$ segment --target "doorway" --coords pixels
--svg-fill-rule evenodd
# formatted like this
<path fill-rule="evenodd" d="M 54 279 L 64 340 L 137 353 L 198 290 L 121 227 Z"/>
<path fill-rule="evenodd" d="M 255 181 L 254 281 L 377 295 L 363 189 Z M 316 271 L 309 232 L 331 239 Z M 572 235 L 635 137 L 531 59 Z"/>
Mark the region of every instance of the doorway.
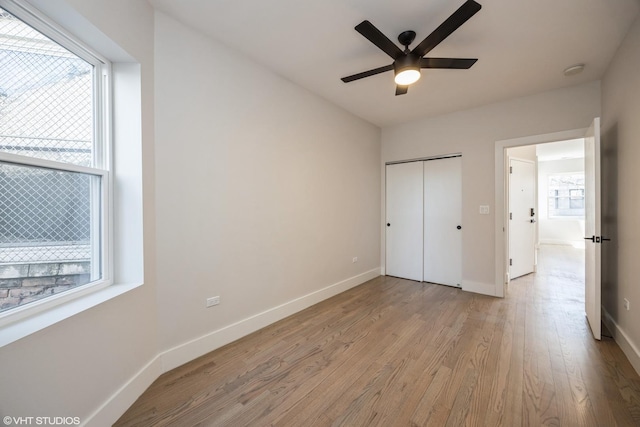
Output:
<path fill-rule="evenodd" d="M 506 227 L 509 242 L 507 250 L 509 259 L 507 284 L 519 277 L 536 272 L 538 267 L 538 255 L 542 246 L 558 246 L 557 251 L 562 246 L 584 251 L 585 215 L 585 172 L 584 137 L 570 140 L 536 144 L 506 149 L 506 154 L 509 164 L 507 176 L 507 204 L 509 212 Z M 552 249 L 547 248 L 547 254 Z"/>
<path fill-rule="evenodd" d="M 537 151 L 536 157 L 538 162 L 538 150 L 545 146 L 539 144 L 564 140 L 578 140 L 576 144 L 584 147 L 584 153 L 581 162 L 584 166 L 583 176 L 577 179 L 574 171 L 564 171 L 546 182 L 547 188 L 540 196 L 539 211 L 544 207 L 547 211 L 544 217 L 548 220 L 577 221 L 585 224 L 574 238 L 577 248 L 579 239 L 588 239 L 585 260 L 585 268 L 586 272 L 584 285 L 585 303 L 583 307 L 594 338 L 601 339 L 601 329 L 600 244 L 607 239 L 600 235 L 600 176 L 599 118 L 596 118 L 588 129 L 576 130 L 496 142 L 496 205 L 505 207 L 502 213 L 497 208 L 496 225 L 497 240 L 500 229 L 503 233 L 503 245 L 496 245 L 496 277 L 504 277 L 503 285 L 496 284 L 497 296 L 504 296 L 505 287 L 509 285 L 510 280 L 508 266 L 510 253 L 509 242 L 510 229 L 509 212 L 509 196 L 508 173 L 510 162 L 508 152 L 512 147 L 535 146 Z M 584 211 L 583 217 L 578 216 L 578 211 Z M 565 230 L 570 228 L 558 221 Z M 541 242 L 539 237 L 537 241 L 538 249 Z M 556 160 L 572 160 L 561 158 Z"/>
<path fill-rule="evenodd" d="M 584 137 L 571 140 L 561 141 L 510 148 L 506 150 L 509 166 L 506 176 L 508 190 L 506 203 L 508 206 L 507 233 L 509 237 L 508 252 L 509 265 L 507 282 L 518 277 L 535 272 L 537 268 L 537 251 L 541 245 L 561 245 L 584 249 L 585 214 Z"/>

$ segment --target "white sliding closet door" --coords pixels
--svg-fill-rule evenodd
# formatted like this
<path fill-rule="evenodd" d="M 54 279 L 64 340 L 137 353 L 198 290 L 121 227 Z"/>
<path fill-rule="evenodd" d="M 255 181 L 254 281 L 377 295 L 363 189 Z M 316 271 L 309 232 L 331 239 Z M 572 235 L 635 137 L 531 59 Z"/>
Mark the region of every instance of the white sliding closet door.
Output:
<path fill-rule="evenodd" d="M 422 204 L 423 190 L 423 162 L 411 162 L 390 165 L 386 165 L 386 274 L 389 275 L 418 281 L 422 281 L 423 268 L 422 264 L 423 238 L 423 208 Z"/>
<path fill-rule="evenodd" d="M 461 157 L 424 161 L 424 195 L 423 199 L 424 213 L 424 264 L 423 281 L 428 282 L 459 287 L 461 283 L 462 255 L 462 231 L 461 214 L 462 210 Z"/>

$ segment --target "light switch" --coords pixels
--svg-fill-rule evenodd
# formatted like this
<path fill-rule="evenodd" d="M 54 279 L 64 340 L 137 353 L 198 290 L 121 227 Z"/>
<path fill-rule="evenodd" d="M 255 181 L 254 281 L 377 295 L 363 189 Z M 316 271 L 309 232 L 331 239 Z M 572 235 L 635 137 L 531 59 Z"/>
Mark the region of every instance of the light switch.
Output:
<path fill-rule="evenodd" d="M 487 205 L 480 205 L 479 209 L 479 213 L 484 215 L 488 215 L 490 211 L 489 206 Z"/>

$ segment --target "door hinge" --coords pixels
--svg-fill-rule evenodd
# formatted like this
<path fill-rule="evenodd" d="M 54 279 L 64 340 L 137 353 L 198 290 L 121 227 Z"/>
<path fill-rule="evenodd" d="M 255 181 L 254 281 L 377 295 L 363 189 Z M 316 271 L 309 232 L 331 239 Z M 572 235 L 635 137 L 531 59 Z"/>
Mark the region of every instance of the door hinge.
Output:
<path fill-rule="evenodd" d="M 510 172 L 508 173 L 512 174 L 513 172 L 513 168 L 511 165 L 509 169 L 510 169 Z"/>
<path fill-rule="evenodd" d="M 512 266 L 512 259 L 509 260 L 509 265 Z"/>
<path fill-rule="evenodd" d="M 512 220 L 513 218 L 512 219 L 512 214 L 510 211 L 509 215 L 509 219 Z"/>

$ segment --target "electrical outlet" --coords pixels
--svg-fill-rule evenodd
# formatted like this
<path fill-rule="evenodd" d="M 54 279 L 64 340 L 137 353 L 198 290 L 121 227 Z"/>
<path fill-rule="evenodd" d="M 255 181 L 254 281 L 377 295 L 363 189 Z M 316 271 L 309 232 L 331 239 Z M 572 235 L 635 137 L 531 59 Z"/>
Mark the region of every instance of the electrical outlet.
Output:
<path fill-rule="evenodd" d="M 356 263 L 358 261 L 358 257 L 353 257 L 352 262 L 352 263 Z"/>
<path fill-rule="evenodd" d="M 207 298 L 206 303 L 206 307 L 211 307 L 220 304 L 220 296 L 215 296 L 213 297 Z"/>
<path fill-rule="evenodd" d="M 484 215 L 488 215 L 490 212 L 490 207 L 487 205 L 480 205 L 479 209 L 479 213 Z"/>
<path fill-rule="evenodd" d="M 626 298 L 624 298 L 624 306 L 627 311 L 631 310 L 630 309 L 630 301 Z"/>

